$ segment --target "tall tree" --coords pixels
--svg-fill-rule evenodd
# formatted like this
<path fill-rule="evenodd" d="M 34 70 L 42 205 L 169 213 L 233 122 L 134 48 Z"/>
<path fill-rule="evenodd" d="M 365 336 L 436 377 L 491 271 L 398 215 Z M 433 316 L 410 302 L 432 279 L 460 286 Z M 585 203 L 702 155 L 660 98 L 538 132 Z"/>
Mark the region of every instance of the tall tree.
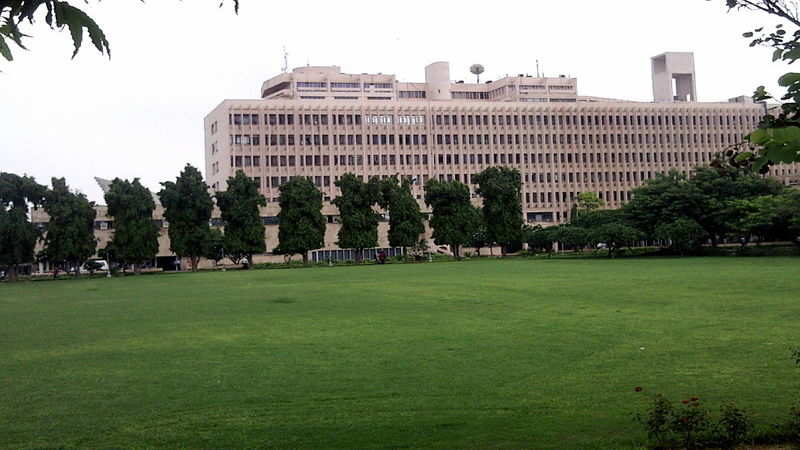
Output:
<path fill-rule="evenodd" d="M 35 182 L 34 178 L 8 173 L 0 172 L 0 266 L 7 267 L 9 281 L 16 281 L 19 266 L 33 262 L 34 258 L 34 250 L 39 233 L 28 218 L 30 204 L 35 208 L 43 204 L 46 188 Z"/>
<path fill-rule="evenodd" d="M 208 192 L 208 188 L 199 170 L 188 163 L 175 182 L 167 182 L 161 183 L 163 187 L 158 195 L 165 209 L 164 216 L 169 224 L 169 233 L 171 250 L 181 257 L 189 257 L 192 271 L 196 271 L 199 260 L 205 252 L 209 238 L 210 228 L 209 223 L 213 209 L 213 200 Z"/>
<path fill-rule="evenodd" d="M 158 251 L 158 241 L 159 231 L 152 218 L 155 204 L 150 190 L 140 184 L 138 177 L 132 181 L 117 178 L 112 181 L 109 191 L 105 195 L 109 215 L 114 218 L 113 248 L 117 259 L 133 265 L 135 274 L 140 274 L 142 264 L 155 258 Z"/>
<path fill-rule="evenodd" d="M 517 169 L 505 167 L 490 167 L 475 176 L 474 180 L 478 185 L 477 193 L 483 197 L 483 215 L 489 240 L 501 245 L 501 254 L 505 255 L 506 249 L 522 239 L 522 231 L 524 223 L 521 206 L 521 176 Z"/>
<path fill-rule="evenodd" d="M 252 256 L 256 253 L 262 253 L 266 250 L 265 237 L 265 227 L 260 215 L 259 207 L 267 206 L 264 198 L 258 191 L 258 184 L 240 170 L 234 176 L 229 178 L 227 191 L 216 193 L 217 203 L 221 212 L 221 217 L 224 223 L 225 253 L 236 263 L 247 257 L 248 267 L 252 267 Z"/>
<path fill-rule="evenodd" d="M 304 265 L 308 263 L 308 252 L 323 247 L 326 228 L 326 220 L 321 211 L 323 205 L 322 201 L 323 195 L 310 180 L 304 177 L 296 177 L 281 185 L 279 200 L 280 211 L 278 215 L 279 219 L 279 243 L 273 253 L 289 255 L 301 253 Z"/>
<path fill-rule="evenodd" d="M 334 183 L 341 190 L 341 195 L 334 199 L 333 203 L 338 207 L 341 219 L 341 227 L 339 231 L 337 245 L 342 248 L 351 248 L 356 250 L 356 259 L 360 262 L 363 258 L 363 249 L 376 247 L 378 243 L 378 215 L 373 208 L 380 201 L 380 184 L 378 179 L 374 177 L 364 182 L 357 176 L 351 173 L 347 173 Z"/>
<path fill-rule="evenodd" d="M 455 181 L 444 182 L 432 179 L 425 184 L 425 201 L 432 209 L 432 216 L 429 223 L 433 229 L 433 238 L 437 244 L 450 246 L 452 253 L 457 259 L 461 259 L 460 248 L 464 245 L 468 245 L 474 232 L 478 228 L 480 218 L 477 211 L 470 202 L 470 195 L 469 188 L 461 182 Z"/>
<path fill-rule="evenodd" d="M 44 241 L 44 252 L 48 260 L 57 266 L 64 265 L 74 268 L 75 276 L 79 276 L 81 267 L 86 260 L 96 253 L 97 240 L 94 235 L 94 221 L 96 217 L 95 203 L 89 201 L 84 194 L 71 192 L 68 187 L 64 178 L 52 178 L 52 188 L 45 194 L 44 208 L 50 218 Z"/>
<path fill-rule="evenodd" d="M 0 0 L 0 56 L 9 61 L 13 60 L 13 56 L 9 46 L 10 41 L 25 50 L 22 39 L 28 37 L 27 30 L 23 31 L 23 25 L 36 23 L 37 19 L 43 16 L 46 24 L 51 28 L 68 28 L 74 47 L 73 58 L 76 56 L 83 42 L 85 28 L 92 43 L 101 54 L 110 54 L 110 46 L 105 34 L 98 24 L 84 11 L 63 0 Z M 234 8 L 238 14 L 239 0 L 233 0 Z"/>
<path fill-rule="evenodd" d="M 425 231 L 424 218 L 419 206 L 411 191 L 411 183 L 406 179 L 399 181 L 395 175 L 381 181 L 381 199 L 380 206 L 389 212 L 389 224 L 388 239 L 391 247 L 402 247 L 405 256 L 408 247 L 412 247 L 418 243 L 420 235 Z"/>

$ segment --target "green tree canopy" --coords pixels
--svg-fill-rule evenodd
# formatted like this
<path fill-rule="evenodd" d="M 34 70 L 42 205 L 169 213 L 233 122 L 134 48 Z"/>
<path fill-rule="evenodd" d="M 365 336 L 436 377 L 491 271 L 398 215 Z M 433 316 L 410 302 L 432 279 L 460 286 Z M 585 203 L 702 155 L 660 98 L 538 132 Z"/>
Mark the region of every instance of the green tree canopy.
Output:
<path fill-rule="evenodd" d="M 483 197 L 483 215 L 489 240 L 501 245 L 501 252 L 505 254 L 506 249 L 521 241 L 524 222 L 521 207 L 521 176 L 517 169 L 505 167 L 490 167 L 481 172 L 474 177 L 474 181 L 478 184 L 477 193 Z"/>
<path fill-rule="evenodd" d="M 9 61 L 13 61 L 13 55 L 10 48 L 12 42 L 24 50 L 23 38 L 29 37 L 28 32 L 24 25 L 34 25 L 38 19 L 43 18 L 45 23 L 52 29 L 68 28 L 74 47 L 73 58 L 76 56 L 83 42 L 85 28 L 93 46 L 102 54 L 107 54 L 110 58 L 110 45 L 103 30 L 87 13 L 64 0 L 0 0 L 0 56 Z M 238 14 L 239 0 L 233 0 L 234 8 Z M 221 0 L 220 6 L 225 2 Z"/>
<path fill-rule="evenodd" d="M 565 224 L 553 228 L 553 231 L 555 239 L 566 247 L 572 247 L 576 252 L 585 248 L 591 241 L 591 235 L 589 230 L 578 226 Z"/>
<path fill-rule="evenodd" d="M 391 247 L 402 247 L 406 255 L 408 247 L 412 247 L 418 243 L 420 236 L 425 231 L 424 217 L 417 202 L 412 193 L 410 182 L 405 178 L 401 183 L 395 175 L 381 181 L 381 197 L 380 206 L 389 213 L 389 224 L 388 239 Z"/>
<path fill-rule="evenodd" d="M 769 195 L 737 200 L 733 202 L 733 208 L 736 218 L 734 225 L 735 232 L 741 237 L 743 242 L 748 242 L 750 237 L 754 236 L 762 240 L 786 240 L 800 243 L 797 239 L 800 234 L 800 191 L 792 189 L 777 195 Z"/>
<path fill-rule="evenodd" d="M 214 206 L 213 201 L 200 171 L 188 163 L 175 182 L 162 182 L 162 189 L 158 194 L 164 209 L 164 216 L 169 224 L 170 249 L 181 257 L 189 257 L 192 271 L 196 271 L 200 257 L 206 252 L 206 248 L 209 238 L 209 223 Z"/>
<path fill-rule="evenodd" d="M 671 222 L 661 224 L 656 227 L 654 237 L 658 239 L 670 242 L 670 248 L 681 255 L 684 255 L 691 250 L 695 250 L 701 247 L 709 235 L 697 222 L 689 218 L 681 217 Z"/>
<path fill-rule="evenodd" d="M 225 257 L 225 250 L 224 246 L 225 242 L 223 233 L 217 228 L 212 228 L 209 230 L 208 241 L 205 246 L 204 257 L 212 261 L 214 261 L 215 265 Z"/>
<path fill-rule="evenodd" d="M 290 255 L 301 253 L 304 264 L 308 264 L 308 251 L 323 247 L 326 227 L 326 220 L 321 211 L 323 205 L 322 200 L 322 194 L 311 181 L 303 177 L 296 177 L 281 185 L 279 200 L 280 209 L 279 216 L 279 244 L 273 253 Z"/>
<path fill-rule="evenodd" d="M 80 272 L 80 268 L 86 260 L 95 254 L 97 243 L 94 233 L 94 221 L 96 217 L 96 212 L 94 202 L 90 202 L 84 194 L 71 192 L 68 187 L 64 178 L 52 178 L 52 188 L 45 194 L 44 209 L 50 217 L 44 241 L 44 255 L 54 265 L 66 265 L 74 268 L 76 277 Z"/>
<path fill-rule="evenodd" d="M 334 199 L 333 203 L 338 207 L 341 219 L 341 227 L 339 231 L 337 245 L 342 248 L 356 249 L 356 260 L 362 261 L 364 249 L 376 247 L 378 242 L 378 214 L 372 209 L 380 200 L 380 182 L 376 177 L 370 178 L 368 182 L 364 182 L 357 176 L 351 173 L 347 173 L 334 183 L 341 190 L 341 195 Z"/>
<path fill-rule="evenodd" d="M 154 259 L 158 251 L 158 241 L 159 231 L 152 218 L 155 204 L 150 190 L 141 185 L 138 178 L 130 181 L 117 178 L 112 181 L 109 191 L 105 195 L 109 215 L 114 218 L 114 231 L 111 245 L 114 250 L 114 254 L 117 261 L 132 264 L 136 273 L 140 273 L 141 265 L 147 261 Z"/>
<path fill-rule="evenodd" d="M 615 257 L 623 247 L 629 246 L 642 238 L 642 233 L 635 228 L 621 222 L 603 224 L 590 231 L 592 241 L 598 243 L 604 243 L 608 250 L 610 257 Z"/>
<path fill-rule="evenodd" d="M 216 193 L 217 203 L 221 212 L 221 217 L 224 223 L 225 249 L 226 253 L 236 264 L 246 257 L 249 263 L 248 267 L 252 267 L 252 255 L 258 253 L 266 252 L 265 235 L 265 227 L 260 215 L 259 207 L 266 206 L 266 200 L 258 191 L 258 184 L 240 170 L 235 175 L 227 180 L 227 191 Z"/>
<path fill-rule="evenodd" d="M 425 201 L 432 209 L 432 217 L 429 222 L 433 230 L 433 237 L 435 242 L 440 245 L 449 245 L 454 256 L 460 259 L 460 248 L 464 245 L 468 245 L 475 231 L 478 227 L 480 218 L 477 211 L 470 202 L 470 196 L 469 187 L 458 181 L 440 181 L 431 178 L 425 185 Z"/>
<path fill-rule="evenodd" d="M 34 178 L 10 173 L 0 172 L 0 266 L 7 267 L 9 279 L 14 282 L 17 278 L 17 272 L 20 265 L 31 263 L 34 259 L 34 250 L 39 233 L 28 218 L 29 205 L 36 207 L 41 206 L 45 198 L 46 188 L 35 182 Z"/>
<path fill-rule="evenodd" d="M 549 254 L 553 253 L 556 237 L 557 227 L 549 227 L 545 228 L 539 225 L 537 225 L 527 230 L 526 235 L 526 239 L 528 246 L 528 251 L 535 252 L 543 251 Z"/>

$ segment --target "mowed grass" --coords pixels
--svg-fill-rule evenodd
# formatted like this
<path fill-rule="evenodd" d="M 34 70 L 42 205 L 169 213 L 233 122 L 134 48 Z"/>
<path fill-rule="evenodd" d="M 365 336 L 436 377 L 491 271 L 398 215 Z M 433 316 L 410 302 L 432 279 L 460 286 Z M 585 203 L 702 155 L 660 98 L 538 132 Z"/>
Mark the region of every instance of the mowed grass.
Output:
<path fill-rule="evenodd" d="M 629 448 L 643 444 L 646 435 L 630 418 L 657 392 L 679 399 L 697 394 L 712 410 L 729 399 L 756 413 L 755 421 L 767 425 L 782 420 L 800 392 L 800 371 L 790 359 L 790 347 L 800 346 L 800 260 L 793 258 L 728 258 L 581 260 L 490 260 L 450 263 L 166 275 L 0 285 L 0 446 L 6 448 L 57 447 L 104 448 L 156 447 L 213 448 Z"/>

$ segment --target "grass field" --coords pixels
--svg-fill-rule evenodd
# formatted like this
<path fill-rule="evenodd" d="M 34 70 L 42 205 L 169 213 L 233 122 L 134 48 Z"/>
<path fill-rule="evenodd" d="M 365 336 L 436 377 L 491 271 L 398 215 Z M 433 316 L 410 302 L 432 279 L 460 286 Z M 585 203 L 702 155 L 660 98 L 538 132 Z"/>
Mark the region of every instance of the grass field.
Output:
<path fill-rule="evenodd" d="M 186 274 L 0 285 L 0 448 L 58 447 L 107 448 L 149 447 L 414 448 L 628 448 L 643 444 L 645 435 L 631 418 L 658 391 L 678 400 L 696 394 L 713 409 L 727 399 L 757 413 L 756 421 L 766 425 L 782 420 L 800 392 L 800 371 L 790 359 L 790 347 L 800 346 L 800 258 L 729 258 L 582 260 L 489 260 L 454 263 Z"/>

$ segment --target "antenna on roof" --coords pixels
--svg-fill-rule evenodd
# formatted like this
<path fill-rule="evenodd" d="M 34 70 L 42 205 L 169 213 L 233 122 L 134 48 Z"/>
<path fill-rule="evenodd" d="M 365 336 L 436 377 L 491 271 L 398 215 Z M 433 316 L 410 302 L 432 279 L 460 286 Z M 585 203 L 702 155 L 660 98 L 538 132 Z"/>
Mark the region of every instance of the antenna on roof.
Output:
<path fill-rule="evenodd" d="M 480 83 L 480 76 L 485 70 L 484 66 L 480 64 L 473 64 L 470 68 L 470 72 L 475 75 L 476 75 L 477 79 L 477 83 Z"/>
<path fill-rule="evenodd" d="M 536 68 L 537 78 L 541 77 L 540 76 L 539 65 L 539 61 L 537 58 L 536 63 Z"/>
<path fill-rule="evenodd" d="M 288 53 L 286 49 L 286 46 L 283 46 L 283 61 L 282 72 L 285 73 L 288 71 Z"/>

